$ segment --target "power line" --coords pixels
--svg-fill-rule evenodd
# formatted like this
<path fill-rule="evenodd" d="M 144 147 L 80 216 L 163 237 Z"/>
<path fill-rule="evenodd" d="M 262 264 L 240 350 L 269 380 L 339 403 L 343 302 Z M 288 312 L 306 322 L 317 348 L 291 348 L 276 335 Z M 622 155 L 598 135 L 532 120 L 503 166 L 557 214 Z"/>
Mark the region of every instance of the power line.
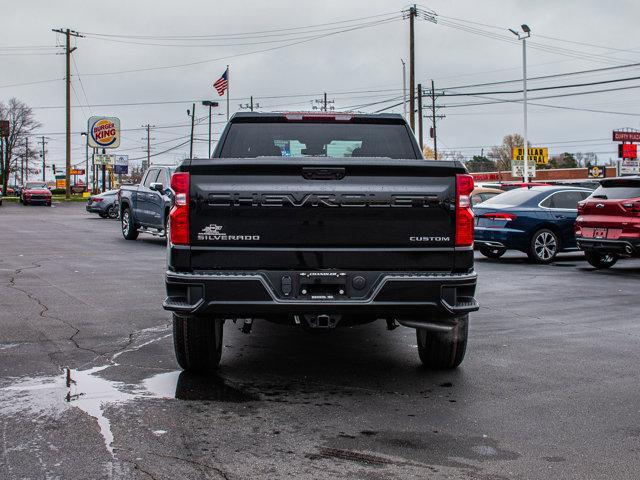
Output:
<path fill-rule="evenodd" d="M 267 34 L 277 32 L 288 32 L 330 25 L 349 23 L 376 18 L 385 17 L 398 12 L 389 12 L 365 17 L 359 17 L 347 20 L 335 21 L 311 25 L 258 31 L 251 32 L 224 34 L 192 35 L 182 36 L 151 36 L 107 34 L 100 33 L 82 32 L 86 35 L 108 37 L 131 38 L 144 39 L 162 39 L 166 40 L 189 39 L 217 38 L 222 37 L 235 37 L 245 35 Z"/>
<path fill-rule="evenodd" d="M 528 81 L 543 80 L 562 77 L 579 75 L 591 73 L 596 73 L 626 68 L 633 68 L 640 67 L 640 63 L 633 63 L 631 64 L 619 65 L 594 69 L 583 70 L 579 71 L 532 77 L 527 78 Z M 485 86 L 489 86 L 512 83 L 522 82 L 522 78 L 520 78 L 511 80 L 481 83 L 465 85 L 449 87 L 445 87 L 439 90 L 461 89 Z"/>
<path fill-rule="evenodd" d="M 23 86 L 39 84 L 46 83 L 55 82 L 64 80 L 63 76 L 62 78 L 58 78 L 46 80 L 33 81 L 29 82 L 19 83 L 12 84 L 0 85 L 0 88 L 6 88 L 18 86 Z"/>
<path fill-rule="evenodd" d="M 276 35 L 282 37 L 287 37 L 267 40 L 259 40 L 237 43 L 191 43 L 194 39 L 186 39 L 181 41 L 190 41 L 187 43 L 163 43 L 149 42 L 125 40 L 88 35 L 88 38 L 103 41 L 134 45 L 162 47 L 184 47 L 188 48 L 211 47 L 225 47 L 246 46 L 268 44 L 287 42 L 293 40 L 300 40 L 311 39 L 318 35 L 337 31 L 345 28 L 345 26 L 339 26 L 317 30 L 311 30 L 293 34 L 289 33 Z M 352 25 L 350 27 L 364 28 L 377 25 L 385 20 L 377 20 L 370 22 L 364 22 Z M 226 41 L 250 40 L 253 38 L 260 39 L 274 35 L 264 35 L 266 36 L 248 37 L 236 37 L 230 38 Z M 394 17 L 388 17 L 386 20 L 394 20 Z M 217 41 L 225 42 L 224 38 Z"/>
<path fill-rule="evenodd" d="M 598 81 L 588 82 L 574 84 L 540 87 L 526 89 L 529 91 L 544 91 L 551 90 L 589 86 L 625 82 L 640 79 L 640 75 L 639 76 L 631 77 Z M 444 96 L 471 96 L 501 94 L 510 94 L 523 93 L 522 89 L 517 90 L 492 91 L 486 92 L 470 92 L 466 93 L 462 92 L 456 93 L 443 93 Z M 448 90 L 453 91 L 450 87 Z"/>
<path fill-rule="evenodd" d="M 319 35 L 313 37 L 308 39 L 296 41 L 285 44 L 267 48 L 209 59 L 181 64 L 168 65 L 135 69 L 116 71 L 86 73 L 85 76 L 97 76 L 118 75 L 132 73 L 163 70 L 167 69 L 189 67 L 228 59 L 235 58 L 273 51 L 289 47 L 340 34 L 352 31 L 390 23 L 400 20 L 400 18 L 397 19 L 383 20 L 371 25 L 363 27 L 356 27 L 348 28 L 335 32 Z"/>

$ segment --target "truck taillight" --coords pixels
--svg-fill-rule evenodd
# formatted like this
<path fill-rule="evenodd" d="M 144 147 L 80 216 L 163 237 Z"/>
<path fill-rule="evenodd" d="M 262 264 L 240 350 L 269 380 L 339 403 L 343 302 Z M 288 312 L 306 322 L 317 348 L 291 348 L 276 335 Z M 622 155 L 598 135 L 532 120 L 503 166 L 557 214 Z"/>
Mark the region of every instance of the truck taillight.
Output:
<path fill-rule="evenodd" d="M 577 214 L 580 215 L 584 214 L 585 208 L 585 203 L 584 201 L 577 203 Z"/>
<path fill-rule="evenodd" d="M 470 196 L 474 188 L 474 180 L 472 176 L 467 174 L 458 174 L 456 177 L 456 217 L 455 246 L 469 246 L 473 245 L 474 237 L 474 215 L 471 206 Z"/>
<path fill-rule="evenodd" d="M 173 205 L 170 212 L 169 224 L 170 242 L 175 245 L 189 245 L 189 183 L 190 185 L 189 173 L 183 172 L 177 172 L 171 175 L 171 187 L 174 193 Z"/>

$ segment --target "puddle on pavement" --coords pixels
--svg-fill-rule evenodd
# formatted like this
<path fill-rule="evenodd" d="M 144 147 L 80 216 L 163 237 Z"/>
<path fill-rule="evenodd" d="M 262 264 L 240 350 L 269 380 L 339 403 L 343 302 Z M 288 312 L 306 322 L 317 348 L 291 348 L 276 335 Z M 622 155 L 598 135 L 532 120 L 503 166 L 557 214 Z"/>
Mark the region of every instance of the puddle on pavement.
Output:
<path fill-rule="evenodd" d="M 139 384 L 132 384 L 118 381 L 108 380 L 100 376 L 100 372 L 120 366 L 113 360 L 125 353 L 137 350 L 156 341 L 167 337 L 164 335 L 131 347 L 112 356 L 108 364 L 84 370 L 67 369 L 56 376 L 40 377 L 25 377 L 16 379 L 10 384 L 0 387 L 0 417 L 22 415 L 59 417 L 69 409 L 75 407 L 96 419 L 107 450 L 114 457 L 113 437 L 110 422 L 105 413 L 106 408 L 135 400 L 161 398 L 165 399 L 198 400 L 222 402 L 245 402 L 259 400 L 258 396 L 246 393 L 236 387 L 229 385 L 222 377 L 211 375 L 196 375 L 181 371 L 174 371 L 155 374 L 145 379 Z"/>
<path fill-rule="evenodd" d="M 143 381 L 143 385 L 146 390 L 158 397 L 167 398 L 174 397 L 181 400 L 190 400 L 240 403 L 259 400 L 258 396 L 243 391 L 231 385 L 224 379 L 216 375 L 209 375 L 195 374 L 183 371 L 175 371 L 156 375 Z"/>

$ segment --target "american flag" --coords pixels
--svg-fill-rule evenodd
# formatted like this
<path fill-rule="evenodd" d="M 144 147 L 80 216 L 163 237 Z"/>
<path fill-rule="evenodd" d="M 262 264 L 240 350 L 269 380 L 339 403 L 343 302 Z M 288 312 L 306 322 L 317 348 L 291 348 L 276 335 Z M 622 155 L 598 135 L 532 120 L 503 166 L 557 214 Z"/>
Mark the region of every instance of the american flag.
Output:
<path fill-rule="evenodd" d="M 214 87 L 217 91 L 219 95 L 220 96 L 225 95 L 224 94 L 228 87 L 228 67 L 223 74 L 213 85 Z"/>

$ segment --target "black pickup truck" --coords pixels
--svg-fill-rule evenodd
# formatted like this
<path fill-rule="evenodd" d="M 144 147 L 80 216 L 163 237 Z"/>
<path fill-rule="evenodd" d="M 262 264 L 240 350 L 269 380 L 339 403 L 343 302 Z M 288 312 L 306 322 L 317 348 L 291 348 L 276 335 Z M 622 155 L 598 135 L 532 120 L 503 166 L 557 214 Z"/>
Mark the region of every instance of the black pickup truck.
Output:
<path fill-rule="evenodd" d="M 173 204 L 170 215 L 170 235 L 164 309 L 172 311 L 175 352 L 180 366 L 188 370 L 214 370 L 220 361 L 224 320 L 240 321 L 246 334 L 254 321 L 264 320 L 295 325 L 310 331 L 326 331 L 342 326 L 381 321 L 392 331 L 398 324 L 416 329 L 419 357 L 430 368 L 455 368 L 462 362 L 467 344 L 468 313 L 480 308 L 475 299 L 476 278 L 473 255 L 473 215 L 469 203 L 474 181 L 460 162 L 425 160 L 405 120 L 397 114 L 238 113 L 228 122 L 211 159 L 186 159 L 172 176 Z"/>
<path fill-rule="evenodd" d="M 140 184 L 132 186 L 122 186 L 119 190 L 117 196 L 117 203 L 119 204 L 122 234 L 126 240 L 136 240 L 139 233 L 149 233 L 156 236 L 166 236 L 167 225 L 171 206 L 172 191 L 169 187 L 171 175 L 174 169 L 166 166 L 152 166 L 144 173 Z"/>

